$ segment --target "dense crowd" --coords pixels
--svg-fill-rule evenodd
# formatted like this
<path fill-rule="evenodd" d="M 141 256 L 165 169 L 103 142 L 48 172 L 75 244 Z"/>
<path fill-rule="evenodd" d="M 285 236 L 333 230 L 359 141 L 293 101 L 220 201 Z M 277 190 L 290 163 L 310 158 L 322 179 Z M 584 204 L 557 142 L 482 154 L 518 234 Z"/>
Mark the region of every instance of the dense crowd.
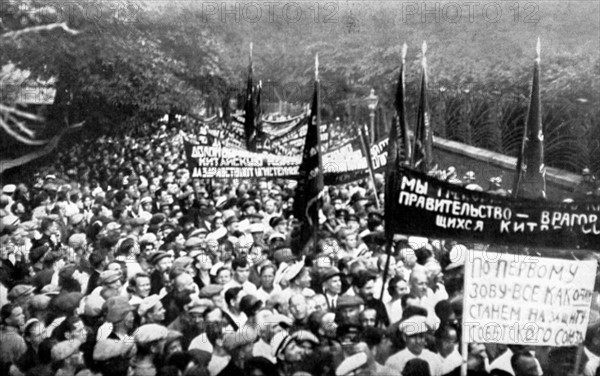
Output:
<path fill-rule="evenodd" d="M 373 187 L 365 181 L 326 188 L 318 241 L 300 253 L 292 252 L 291 235 L 296 223 L 292 215 L 295 183 L 284 180 L 235 181 L 190 179 L 183 152 L 183 139 L 194 130 L 153 124 L 144 130 L 145 137 L 101 137 L 75 146 L 44 163 L 31 181 L 3 185 L 1 201 L 0 314 L 0 375 L 208 376 L 377 375 L 430 376 L 459 375 L 462 362 L 460 351 L 464 249 L 478 245 L 395 235 L 392 257 L 386 257 L 383 214 L 376 206 Z M 600 308 L 597 283 L 583 352 L 575 348 L 548 348 L 470 343 L 466 355 L 469 375 L 484 376 L 597 375 L 600 362 Z M 483 190 L 470 171 L 461 179 L 453 166 L 439 176 L 470 189 Z M 506 194 L 497 178 L 488 186 L 491 193 Z M 374 183 L 381 193 L 381 178 Z"/>

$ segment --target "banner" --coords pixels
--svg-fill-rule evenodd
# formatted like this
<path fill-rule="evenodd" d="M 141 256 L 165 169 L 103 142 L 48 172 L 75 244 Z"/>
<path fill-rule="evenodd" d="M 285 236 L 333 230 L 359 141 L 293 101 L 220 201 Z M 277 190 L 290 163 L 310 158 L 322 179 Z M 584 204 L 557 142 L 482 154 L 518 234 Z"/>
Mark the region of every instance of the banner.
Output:
<path fill-rule="evenodd" d="M 184 146 L 191 178 L 281 178 L 296 179 L 302 156 L 284 156 L 267 153 L 258 153 L 216 145 L 201 145 L 185 142 Z M 324 153 L 322 157 L 323 168 L 325 175 L 325 184 L 330 185 L 343 184 L 364 178 L 368 175 L 366 162 L 360 149 L 356 147 L 355 143 L 350 142 L 338 148 Z"/>
<path fill-rule="evenodd" d="M 514 344 L 544 346 L 576 346 L 583 342 L 588 324 L 597 264 L 596 260 L 586 261 L 576 261 L 526 256 L 514 254 L 476 251 L 466 251 L 463 326 L 464 341 L 469 342 Z"/>
<path fill-rule="evenodd" d="M 425 236 L 435 238 L 448 238 L 495 244 L 533 246 L 551 248 L 600 250 L 600 202 L 587 202 L 559 203 L 540 200 L 515 199 L 481 192 L 472 191 L 441 181 L 405 167 L 400 167 L 397 181 L 395 182 L 394 213 L 392 227 L 395 232 L 400 234 Z"/>

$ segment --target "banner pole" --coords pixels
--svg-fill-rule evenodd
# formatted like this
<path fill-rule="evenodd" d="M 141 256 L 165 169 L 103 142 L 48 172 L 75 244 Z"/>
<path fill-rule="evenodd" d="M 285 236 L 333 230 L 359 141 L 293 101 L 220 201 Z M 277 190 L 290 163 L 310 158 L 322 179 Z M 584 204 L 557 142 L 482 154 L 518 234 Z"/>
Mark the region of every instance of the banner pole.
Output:
<path fill-rule="evenodd" d="M 461 320 L 462 333 L 461 336 L 461 352 L 462 360 L 460 374 L 462 376 L 467 376 L 468 369 L 467 365 L 468 359 L 468 337 L 467 330 L 470 326 L 465 325 L 466 303 L 466 299 L 463 298 L 463 312 Z M 464 267 L 465 269 L 463 285 L 463 293 L 466 297 L 468 284 L 467 281 L 467 276 L 471 273 L 467 273 L 468 268 L 470 268 L 470 259 L 468 250 L 466 250 L 465 261 Z"/>
<path fill-rule="evenodd" d="M 370 146 L 367 142 L 367 138 L 364 131 L 363 127 L 359 127 L 360 137 L 361 143 L 367 162 L 369 173 L 370 179 L 373 186 L 375 197 L 376 208 L 379 210 L 381 208 L 375 183 L 374 174 L 372 163 L 370 150 Z"/>

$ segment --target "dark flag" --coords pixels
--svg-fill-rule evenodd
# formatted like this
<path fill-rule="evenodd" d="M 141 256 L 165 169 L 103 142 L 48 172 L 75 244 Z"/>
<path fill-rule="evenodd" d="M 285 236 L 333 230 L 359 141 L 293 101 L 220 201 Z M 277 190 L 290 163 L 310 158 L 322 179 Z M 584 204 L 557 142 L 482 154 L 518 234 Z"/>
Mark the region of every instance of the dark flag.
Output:
<path fill-rule="evenodd" d="M 314 89 L 310 120 L 308 126 L 303 153 L 302 160 L 299 169 L 299 176 L 294 201 L 293 209 L 294 217 L 301 221 L 300 238 L 294 241 L 293 245 L 297 254 L 306 244 L 312 235 L 316 244 L 316 235 L 319 224 L 319 210 L 322 204 L 321 199 L 324 186 L 321 151 L 320 128 L 319 89 L 318 66 L 318 55 L 315 62 L 316 66 Z"/>
<path fill-rule="evenodd" d="M 394 232 L 391 225 L 393 215 L 397 215 L 393 210 L 397 192 L 396 189 L 396 180 L 398 165 L 400 160 L 398 140 L 398 125 L 403 126 L 405 130 L 402 130 L 405 149 L 405 161 L 410 161 L 410 147 L 408 141 L 408 135 L 405 118 L 404 95 L 404 69 L 407 46 L 404 43 L 402 53 L 402 61 L 395 103 L 398 117 L 394 117 L 389 133 L 388 142 L 386 168 L 385 176 L 384 207 L 386 250 L 387 257 L 384 269 L 382 288 L 379 299 L 383 299 L 385 288 L 385 284 L 388 276 L 390 259 L 392 252 Z"/>
<path fill-rule="evenodd" d="M 543 135 L 539 81 L 540 49 L 540 40 L 538 39 L 536 50 L 537 55 L 534 64 L 533 76 L 530 97 L 530 101 L 527 120 L 524 131 L 521 151 L 517 161 L 513 192 L 514 197 L 520 197 L 533 199 L 546 198 L 546 186 L 545 175 Z"/>
<path fill-rule="evenodd" d="M 425 55 L 427 48 L 425 41 L 422 48 L 422 72 L 420 96 L 418 110 L 413 151 L 411 163 L 414 168 L 427 174 L 433 167 L 433 151 L 432 153 L 433 136 L 430 121 L 430 117 L 428 108 L 426 91 L 427 89 L 427 63 Z"/>
<path fill-rule="evenodd" d="M 405 73 L 405 61 L 407 49 L 406 42 L 403 46 L 402 55 L 402 62 L 398 81 L 395 102 L 395 106 L 398 118 L 398 123 L 400 130 L 400 136 L 402 140 L 402 144 L 404 153 L 404 157 L 403 159 L 406 164 L 410 164 L 411 158 L 411 148 L 408 128 L 408 124 L 406 120 L 405 97 L 405 83 L 404 79 Z M 391 137 L 391 130 L 390 135 Z"/>
<path fill-rule="evenodd" d="M 255 117 L 254 101 L 253 86 L 253 74 L 252 51 L 252 42 L 250 45 L 249 66 L 246 96 L 246 100 L 244 108 L 245 112 L 244 127 L 244 133 L 246 144 L 247 149 L 250 151 L 255 151 L 255 146 L 252 140 L 256 136 Z"/>

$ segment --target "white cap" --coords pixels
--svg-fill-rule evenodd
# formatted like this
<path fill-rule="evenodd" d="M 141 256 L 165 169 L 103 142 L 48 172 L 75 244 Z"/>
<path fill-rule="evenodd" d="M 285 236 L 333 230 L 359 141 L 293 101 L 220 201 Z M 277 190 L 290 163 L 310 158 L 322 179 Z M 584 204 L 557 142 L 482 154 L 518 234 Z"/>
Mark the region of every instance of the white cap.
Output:
<path fill-rule="evenodd" d="M 2 187 L 2 193 L 10 195 L 14 193 L 16 190 L 16 186 L 13 184 L 9 184 Z"/>
<path fill-rule="evenodd" d="M 344 376 L 349 374 L 366 365 L 368 358 L 367 354 L 363 352 L 360 352 L 351 356 L 350 356 L 343 360 L 337 368 L 335 372 L 336 376 Z"/>
<path fill-rule="evenodd" d="M 405 334 L 411 336 L 416 334 L 425 333 L 429 330 L 429 326 L 427 323 L 427 318 L 423 316 L 419 315 L 415 315 L 408 318 L 401 322 L 398 328 L 400 332 Z"/>

